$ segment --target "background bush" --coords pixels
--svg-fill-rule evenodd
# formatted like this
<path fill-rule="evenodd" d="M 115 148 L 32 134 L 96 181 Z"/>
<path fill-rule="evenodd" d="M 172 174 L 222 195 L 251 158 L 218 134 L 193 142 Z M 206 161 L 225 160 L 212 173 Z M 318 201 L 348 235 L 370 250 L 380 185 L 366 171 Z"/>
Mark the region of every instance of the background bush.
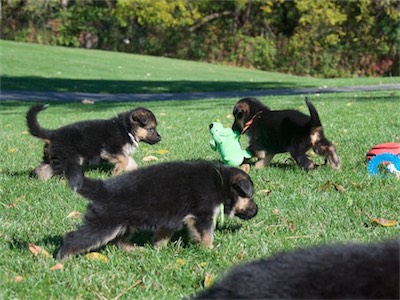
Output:
<path fill-rule="evenodd" d="M 388 0 L 332 1 L 321 0 L 271 1 L 251 1 L 237 0 L 231 1 L 149 0 L 107 0 L 103 1 L 87 0 L 1 0 L 1 22 L 3 39 L 73 47 L 91 48 L 220 63 L 295 74 L 325 77 L 399 75 L 400 10 L 397 1 Z"/>

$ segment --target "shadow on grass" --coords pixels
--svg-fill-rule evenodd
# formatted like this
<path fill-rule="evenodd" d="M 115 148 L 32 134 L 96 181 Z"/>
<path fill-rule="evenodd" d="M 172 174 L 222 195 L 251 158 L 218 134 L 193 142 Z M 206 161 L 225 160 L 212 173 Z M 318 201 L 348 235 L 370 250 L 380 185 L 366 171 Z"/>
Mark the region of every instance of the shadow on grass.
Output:
<path fill-rule="evenodd" d="M 24 90 L 45 91 L 68 92 L 110 93 L 171 93 L 194 92 L 231 91 L 243 91 L 263 89 L 305 88 L 315 86 L 304 84 L 300 85 L 294 82 L 289 81 L 285 82 L 277 81 L 255 82 L 245 81 L 247 82 L 233 81 L 190 81 L 186 80 L 178 81 L 158 81 L 124 80 L 97 80 L 69 79 L 47 78 L 31 76 L 22 77 L 2 76 L 1 89 L 6 90 Z"/>

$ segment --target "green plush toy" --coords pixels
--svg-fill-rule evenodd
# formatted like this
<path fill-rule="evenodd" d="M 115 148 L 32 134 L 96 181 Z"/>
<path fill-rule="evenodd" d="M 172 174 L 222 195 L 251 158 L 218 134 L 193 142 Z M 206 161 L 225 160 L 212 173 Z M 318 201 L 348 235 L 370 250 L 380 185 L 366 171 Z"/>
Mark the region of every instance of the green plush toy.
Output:
<path fill-rule="evenodd" d="M 225 165 L 236 167 L 240 166 L 243 162 L 245 158 L 250 158 L 253 156 L 246 150 L 242 149 L 239 141 L 240 133 L 234 131 L 230 128 L 224 128 L 222 124 L 217 122 L 212 122 L 209 127 L 211 136 L 210 145 L 213 150 L 219 152 L 223 161 Z"/>

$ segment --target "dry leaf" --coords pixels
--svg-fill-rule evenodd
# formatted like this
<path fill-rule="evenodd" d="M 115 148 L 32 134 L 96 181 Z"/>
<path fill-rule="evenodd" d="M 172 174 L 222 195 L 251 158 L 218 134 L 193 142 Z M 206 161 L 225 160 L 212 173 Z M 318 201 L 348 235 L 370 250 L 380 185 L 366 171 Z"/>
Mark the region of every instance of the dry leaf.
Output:
<path fill-rule="evenodd" d="M 162 155 L 163 155 L 169 152 L 169 151 L 165 149 L 160 149 L 162 150 L 159 150 L 158 149 L 157 154 Z"/>
<path fill-rule="evenodd" d="M 271 192 L 271 190 L 265 189 L 264 190 L 260 190 L 256 193 L 258 194 L 262 194 L 266 196 L 269 196 Z"/>
<path fill-rule="evenodd" d="M 157 157 L 153 156 L 147 156 L 143 158 L 142 161 L 144 162 L 157 161 L 158 159 Z"/>
<path fill-rule="evenodd" d="M 293 233 L 295 230 L 295 226 L 293 222 L 289 222 L 288 224 L 289 228 L 289 230 Z"/>
<path fill-rule="evenodd" d="M 183 259 L 179 258 L 176 260 L 176 267 L 178 267 L 182 266 L 187 262 Z"/>
<path fill-rule="evenodd" d="M 15 153 L 16 151 L 16 149 L 14 148 L 12 148 L 7 151 L 10 153 Z"/>
<path fill-rule="evenodd" d="M 275 215 L 279 213 L 279 210 L 277 209 L 275 209 L 271 212 Z"/>
<path fill-rule="evenodd" d="M 198 265 L 200 265 L 200 267 L 204 267 L 208 264 L 206 262 L 202 262 Z"/>
<path fill-rule="evenodd" d="M 50 268 L 50 270 L 62 270 L 64 267 L 64 265 L 60 263 L 57 263 L 57 264 Z"/>
<path fill-rule="evenodd" d="M 25 279 L 21 276 L 15 276 L 14 278 L 14 282 L 18 283 L 23 281 Z"/>
<path fill-rule="evenodd" d="M 95 101 L 88 99 L 83 99 L 82 102 L 82 104 L 94 104 L 95 102 Z"/>
<path fill-rule="evenodd" d="M 160 116 L 164 116 L 168 115 L 164 112 L 159 113 Z"/>
<path fill-rule="evenodd" d="M 108 258 L 108 257 L 97 252 L 90 252 L 85 255 L 86 258 L 90 260 L 100 260 L 102 262 L 107 263 L 109 259 Z"/>
<path fill-rule="evenodd" d="M 81 213 L 78 211 L 74 211 L 70 213 L 69 213 L 67 217 L 70 218 L 77 218 L 81 216 Z"/>
<path fill-rule="evenodd" d="M 48 252 L 44 249 L 32 243 L 30 244 L 29 245 L 29 249 L 35 256 L 39 256 L 37 255 L 41 254 L 45 256 L 50 258 L 52 257 L 49 252 Z"/>
<path fill-rule="evenodd" d="M 342 185 L 334 183 L 330 181 L 327 181 L 324 185 L 318 188 L 319 190 L 323 191 L 327 191 L 331 189 L 333 187 L 335 191 L 345 192 L 346 190 Z"/>
<path fill-rule="evenodd" d="M 210 273 L 206 273 L 204 281 L 204 287 L 206 288 L 210 287 L 213 283 L 215 278 L 214 274 Z"/>
<path fill-rule="evenodd" d="M 21 133 L 21 134 L 26 135 L 30 134 L 29 133 L 28 131 L 24 131 L 22 132 Z"/>
<path fill-rule="evenodd" d="M 229 114 L 225 116 L 227 117 L 225 118 L 229 119 L 233 119 L 233 115 L 231 114 Z"/>
<path fill-rule="evenodd" d="M 235 258 L 239 260 L 243 260 L 243 259 L 245 255 L 245 250 L 240 250 L 235 256 Z"/>
<path fill-rule="evenodd" d="M 372 221 L 372 222 L 380 225 L 386 227 L 392 227 L 397 225 L 399 223 L 395 220 L 389 220 L 382 218 L 375 218 L 370 220 Z"/>
<path fill-rule="evenodd" d="M 342 185 L 338 184 L 333 184 L 333 186 L 336 191 L 345 192 L 346 190 Z"/>

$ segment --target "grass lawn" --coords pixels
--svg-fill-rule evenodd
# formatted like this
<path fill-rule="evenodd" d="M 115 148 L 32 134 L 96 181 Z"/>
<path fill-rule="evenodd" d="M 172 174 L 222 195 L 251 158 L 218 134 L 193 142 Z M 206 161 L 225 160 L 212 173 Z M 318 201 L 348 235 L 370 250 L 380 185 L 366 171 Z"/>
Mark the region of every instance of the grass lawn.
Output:
<path fill-rule="evenodd" d="M 400 91 L 382 92 L 325 94 L 311 98 L 321 117 L 327 137 L 336 143 L 343 168 L 336 172 L 325 166 L 309 172 L 302 171 L 289 160 L 286 154 L 276 156 L 271 167 L 260 170 L 251 169 L 250 174 L 255 184 L 255 200 L 259 206 L 259 213 L 253 220 L 245 221 L 235 218 L 226 220 L 223 226 L 217 225 L 214 250 L 207 250 L 186 240 L 184 232 L 176 235 L 173 241 L 164 249 L 156 250 L 148 242 L 149 235 L 142 233 L 134 237 L 134 241 L 143 246 L 128 254 L 113 246 L 108 246 L 98 251 L 105 259 L 90 259 L 84 255 L 70 258 L 63 262 L 63 270 L 50 270 L 58 261 L 43 254 L 34 256 L 29 249 L 29 244 L 34 244 L 53 254 L 62 245 L 62 236 L 82 221 L 73 212 L 84 212 L 88 201 L 70 191 L 64 180 L 54 179 L 43 182 L 29 176 L 30 171 L 41 161 L 42 143 L 28 134 L 25 122 L 25 115 L 30 103 L 3 101 L 0 112 L 2 129 L 0 133 L 0 220 L 0 299 L 178 299 L 202 289 L 206 278 L 218 278 L 232 265 L 302 246 L 343 241 L 370 242 L 399 235 L 399 227 L 383 227 L 372 223 L 370 218 L 383 218 L 399 221 L 400 201 L 400 181 L 393 176 L 373 178 L 368 175 L 364 158 L 370 147 L 383 142 L 400 142 Z M 231 109 L 238 99 L 209 99 L 196 101 L 178 101 L 139 103 L 98 103 L 91 105 L 76 103 L 59 103 L 50 105 L 49 109 L 41 113 L 39 118 L 44 127 L 55 128 L 78 120 L 111 117 L 118 113 L 140 105 L 148 107 L 157 115 L 162 142 L 153 146 L 142 144 L 134 157 L 141 166 L 164 161 L 198 159 L 218 160 L 218 154 L 209 148 L 208 123 L 218 121 L 229 127 L 232 123 Z M 260 99 L 272 108 L 295 108 L 307 113 L 303 95 L 302 96 L 266 97 Z M 129 66 L 134 63 L 136 56 L 115 53 L 120 61 L 111 63 L 114 67 L 121 65 L 128 74 L 132 74 Z M 68 82 L 73 68 L 67 67 L 69 49 L 64 49 L 59 78 Z M 56 67 L 49 62 L 34 74 L 33 68 L 27 76 L 42 76 Z M 110 171 L 95 169 L 86 174 L 91 177 L 110 177 Z M 143 158 L 150 155 L 157 156 L 158 162 L 142 162 Z M 92 61 L 110 53 L 91 52 Z M 8 70 L 10 77 L 18 78 L 24 72 Z M 88 69 L 80 77 L 96 81 Z M 81 50 L 81 64 L 88 59 L 87 52 Z M 2 42 L 2 47 L 10 51 L 14 44 Z M 115 68 L 115 81 L 124 76 Z M 130 82 L 152 82 L 131 77 Z M 226 73 L 229 68 L 211 66 Z M 101 77 L 106 78 L 110 71 L 106 69 Z M 55 60 L 55 54 L 42 59 Z M 141 66 L 144 73 L 151 66 Z M 128 63 L 123 60 L 128 57 L 133 59 Z M 153 74 L 162 79 L 165 74 Z M 261 75 L 257 80 L 264 84 Z M 41 46 L 33 46 L 38 52 Z M 238 74 L 231 83 L 240 78 Z"/>
<path fill-rule="evenodd" d="M 103 51 L 55 47 L 0 40 L 1 82 L 1 89 L 6 90 L 68 91 L 110 93 L 141 93 L 184 92 L 235 91 L 242 91 L 259 89 L 284 88 L 328 87 L 390 83 L 400 83 L 400 77 L 320 79 L 240 68 L 166 58 Z"/>

